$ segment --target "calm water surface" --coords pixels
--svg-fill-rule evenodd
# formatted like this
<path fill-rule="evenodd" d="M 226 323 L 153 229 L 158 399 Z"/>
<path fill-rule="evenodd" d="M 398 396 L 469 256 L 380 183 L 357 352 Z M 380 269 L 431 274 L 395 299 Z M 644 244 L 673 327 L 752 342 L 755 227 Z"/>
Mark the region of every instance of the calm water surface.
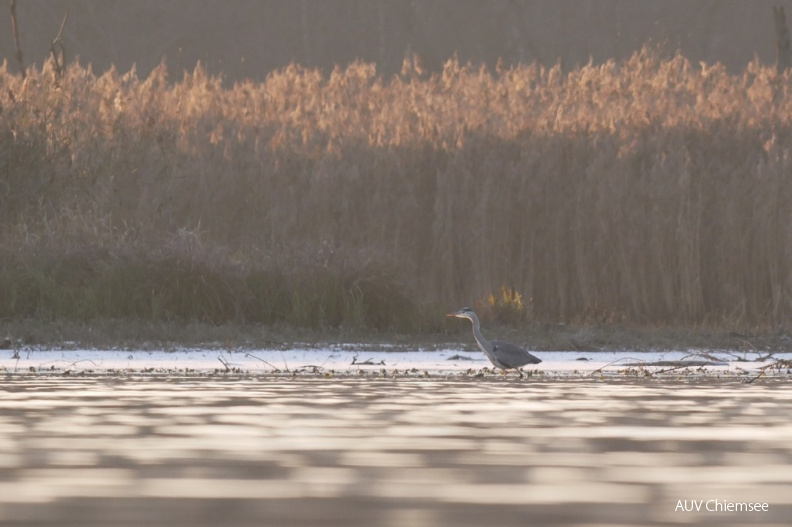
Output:
<path fill-rule="evenodd" d="M 258 377 L 227 379 L 182 377 L 90 378 L 6 376 L 0 385 L 0 525 L 338 526 L 635 525 L 788 525 L 792 516 L 792 387 L 786 379 L 748 385 L 732 381 L 633 381 L 477 379 L 347 379 Z M 675 512 L 680 500 L 716 500 L 723 502 L 767 502 L 768 512 Z"/>

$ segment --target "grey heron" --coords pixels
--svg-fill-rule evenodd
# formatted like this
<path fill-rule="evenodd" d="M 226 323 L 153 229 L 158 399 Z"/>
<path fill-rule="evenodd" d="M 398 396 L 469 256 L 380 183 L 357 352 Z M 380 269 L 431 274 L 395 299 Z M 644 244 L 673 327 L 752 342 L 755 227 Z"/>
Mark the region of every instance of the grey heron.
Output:
<path fill-rule="evenodd" d="M 495 367 L 503 369 L 518 369 L 527 364 L 540 364 L 542 361 L 521 347 L 507 342 L 497 341 L 489 341 L 485 339 L 480 330 L 480 323 L 478 318 L 474 311 L 468 307 L 464 307 L 457 312 L 448 314 L 449 317 L 466 318 L 472 322 L 474 336 L 481 350 Z"/>

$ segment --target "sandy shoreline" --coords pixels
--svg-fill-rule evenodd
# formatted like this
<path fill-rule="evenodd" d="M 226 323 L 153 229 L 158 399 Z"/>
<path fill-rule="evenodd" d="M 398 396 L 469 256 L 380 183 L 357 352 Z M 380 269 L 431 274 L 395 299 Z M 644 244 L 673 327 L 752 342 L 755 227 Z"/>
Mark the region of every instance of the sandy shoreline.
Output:
<path fill-rule="evenodd" d="M 284 373 L 338 375 L 346 374 L 423 375 L 475 375 L 492 366 L 481 353 L 452 349 L 404 351 L 403 347 L 394 351 L 368 350 L 364 348 L 347 345 L 322 348 L 276 350 L 268 349 L 233 351 L 210 349 L 183 349 L 174 351 L 128 350 L 43 350 L 36 349 L 6 350 L 0 353 L 0 368 L 6 374 L 50 373 L 56 374 L 127 373 L 219 373 L 280 374 Z M 638 352 L 627 351 L 570 352 L 537 352 L 544 362 L 525 371 L 537 376 L 585 376 L 603 373 L 639 376 L 676 375 L 755 376 L 763 371 L 770 375 L 787 376 L 792 353 L 776 353 L 769 357 L 766 353 L 752 353 L 728 351 L 676 351 Z M 493 375 L 485 370 L 484 375 Z"/>

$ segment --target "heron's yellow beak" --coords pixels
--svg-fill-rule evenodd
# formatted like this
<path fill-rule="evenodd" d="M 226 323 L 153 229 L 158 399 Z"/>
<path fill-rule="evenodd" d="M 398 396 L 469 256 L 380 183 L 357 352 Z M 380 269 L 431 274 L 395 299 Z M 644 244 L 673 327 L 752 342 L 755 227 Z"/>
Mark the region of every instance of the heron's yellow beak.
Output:
<path fill-rule="evenodd" d="M 458 313 L 450 313 L 445 316 L 449 317 L 457 317 L 458 315 Z"/>

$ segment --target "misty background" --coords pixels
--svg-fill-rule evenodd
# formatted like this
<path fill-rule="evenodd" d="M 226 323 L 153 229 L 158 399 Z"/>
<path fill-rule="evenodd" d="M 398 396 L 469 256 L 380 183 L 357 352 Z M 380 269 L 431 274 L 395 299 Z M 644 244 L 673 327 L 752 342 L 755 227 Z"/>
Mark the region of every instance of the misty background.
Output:
<path fill-rule="evenodd" d="M 461 62 L 485 63 L 493 68 L 500 57 L 506 65 L 535 62 L 551 66 L 558 61 L 565 67 L 625 58 L 648 41 L 679 50 L 692 62 L 722 63 L 732 71 L 740 70 L 756 56 L 767 64 L 775 60 L 772 6 L 781 5 L 792 13 L 792 2 L 777 0 L 744 1 L 740 0 L 668 0 L 651 2 L 628 0 L 425 0 L 135 0 L 17 0 L 17 12 L 21 45 L 26 65 L 44 63 L 67 9 L 70 14 L 62 37 L 68 63 L 76 57 L 99 73 L 114 64 L 122 73 L 136 63 L 139 75 L 146 76 L 164 57 L 170 72 L 191 71 L 199 60 L 212 75 L 222 73 L 227 80 L 263 80 L 270 71 L 293 62 L 326 70 L 358 59 L 377 63 L 378 73 L 389 75 L 400 71 L 405 54 L 418 53 L 426 70 L 433 71 L 456 53 Z M 8 4 L 0 12 L 0 55 L 15 72 L 17 68 Z"/>

